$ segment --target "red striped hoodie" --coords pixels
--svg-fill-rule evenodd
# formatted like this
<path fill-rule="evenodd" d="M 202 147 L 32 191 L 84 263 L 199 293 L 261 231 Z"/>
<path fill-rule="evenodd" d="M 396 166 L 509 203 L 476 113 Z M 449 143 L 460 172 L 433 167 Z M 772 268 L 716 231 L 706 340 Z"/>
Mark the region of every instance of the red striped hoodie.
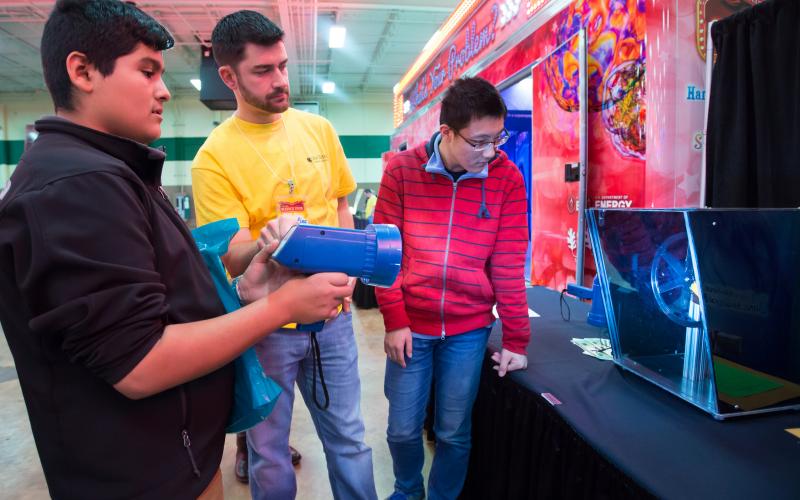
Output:
<path fill-rule="evenodd" d="M 401 270 L 392 288 L 376 288 L 376 295 L 387 332 L 409 326 L 412 332 L 442 337 L 463 333 L 489 325 L 493 320 L 492 307 L 496 303 L 503 330 L 503 349 L 525 355 L 530 333 L 524 278 L 524 262 L 528 244 L 527 201 L 522 174 L 501 150 L 482 173 L 465 173 L 456 182 L 438 161 L 429 161 L 438 137 L 437 133 L 428 144 L 397 154 L 389 161 L 382 178 L 374 219 L 375 223 L 396 224 L 402 233 L 403 251 Z"/>

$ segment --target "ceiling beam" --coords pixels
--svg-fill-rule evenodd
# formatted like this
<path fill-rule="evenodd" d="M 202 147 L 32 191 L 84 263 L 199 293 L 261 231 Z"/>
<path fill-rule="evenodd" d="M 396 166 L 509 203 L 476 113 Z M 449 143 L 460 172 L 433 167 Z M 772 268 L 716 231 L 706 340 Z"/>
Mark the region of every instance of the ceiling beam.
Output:
<path fill-rule="evenodd" d="M 366 87 L 369 80 L 372 69 L 376 63 L 383 55 L 387 41 L 393 32 L 393 25 L 398 16 L 397 11 L 391 11 L 385 20 L 383 30 L 370 58 L 370 62 L 363 76 L 360 86 L 361 91 L 365 90 Z"/>

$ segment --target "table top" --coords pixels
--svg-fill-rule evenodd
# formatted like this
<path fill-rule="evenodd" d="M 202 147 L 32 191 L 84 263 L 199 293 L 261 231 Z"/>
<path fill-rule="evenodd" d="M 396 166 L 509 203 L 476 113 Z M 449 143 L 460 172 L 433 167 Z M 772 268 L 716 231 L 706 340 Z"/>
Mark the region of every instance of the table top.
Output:
<path fill-rule="evenodd" d="M 563 321 L 558 292 L 536 287 L 528 290 L 528 304 L 540 317 L 531 319 L 531 340 L 528 350 L 529 369 L 509 375 L 515 382 L 537 394 L 550 393 L 560 402 L 554 408 L 595 450 L 648 491 L 662 498 L 800 498 L 800 439 L 785 430 L 800 427 L 800 412 L 795 411 L 742 417 L 719 421 L 695 407 L 634 374 L 623 370 L 610 361 L 602 361 L 583 354 L 580 348 L 569 342 L 573 338 L 607 337 L 605 332 L 586 323 L 587 305 L 570 298 L 565 299 L 571 315 L 570 321 Z M 499 349 L 501 330 L 498 322 L 490 335 L 489 350 L 495 351 Z"/>

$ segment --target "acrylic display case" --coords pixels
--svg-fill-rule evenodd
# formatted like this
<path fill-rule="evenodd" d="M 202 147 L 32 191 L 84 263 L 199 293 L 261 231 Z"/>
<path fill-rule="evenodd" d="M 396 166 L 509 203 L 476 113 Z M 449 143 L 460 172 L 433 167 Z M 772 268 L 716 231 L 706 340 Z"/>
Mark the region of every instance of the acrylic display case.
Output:
<path fill-rule="evenodd" d="M 721 419 L 741 415 L 800 408 L 800 209 L 656 209 L 650 210 L 592 209 L 587 211 L 591 238 L 601 284 L 615 363 Z"/>

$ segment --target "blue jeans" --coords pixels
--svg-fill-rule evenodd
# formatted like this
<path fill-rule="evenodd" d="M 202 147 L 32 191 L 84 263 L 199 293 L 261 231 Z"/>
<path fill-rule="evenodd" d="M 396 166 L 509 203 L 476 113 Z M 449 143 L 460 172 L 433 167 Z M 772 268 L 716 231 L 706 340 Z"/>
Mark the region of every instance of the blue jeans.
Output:
<path fill-rule="evenodd" d="M 439 337 L 421 338 L 414 336 L 412 358 L 406 357 L 406 369 L 387 359 L 385 379 L 385 394 L 389 402 L 387 440 L 392 457 L 395 480 L 395 492 L 404 494 L 408 499 L 423 498 L 425 494 L 422 473 L 424 459 L 422 432 L 432 381 L 434 382 L 435 398 L 434 430 L 436 435 L 436 449 L 428 482 L 428 498 L 433 500 L 458 498 L 465 479 L 471 445 L 471 414 L 476 395 L 490 328 L 482 328 L 441 340 Z"/>
<path fill-rule="evenodd" d="M 324 376 L 330 397 L 330 405 L 326 412 L 316 407 L 312 395 L 313 384 L 317 384 L 317 400 L 324 405 L 324 396 L 318 373 L 316 382 L 312 376 L 313 362 L 309 333 L 286 329 L 277 330 L 255 346 L 265 373 L 279 384 L 283 390 L 270 416 L 264 421 L 247 432 L 249 452 L 249 483 L 253 499 L 292 499 L 296 496 L 297 486 L 289 450 L 289 437 L 296 383 L 310 413 L 326 457 L 329 479 L 334 497 L 338 499 L 376 499 L 371 448 L 364 443 L 364 426 L 360 406 L 360 383 L 357 364 L 357 350 L 350 313 L 342 313 L 335 319 L 328 322 L 323 330 L 317 333 Z"/>

